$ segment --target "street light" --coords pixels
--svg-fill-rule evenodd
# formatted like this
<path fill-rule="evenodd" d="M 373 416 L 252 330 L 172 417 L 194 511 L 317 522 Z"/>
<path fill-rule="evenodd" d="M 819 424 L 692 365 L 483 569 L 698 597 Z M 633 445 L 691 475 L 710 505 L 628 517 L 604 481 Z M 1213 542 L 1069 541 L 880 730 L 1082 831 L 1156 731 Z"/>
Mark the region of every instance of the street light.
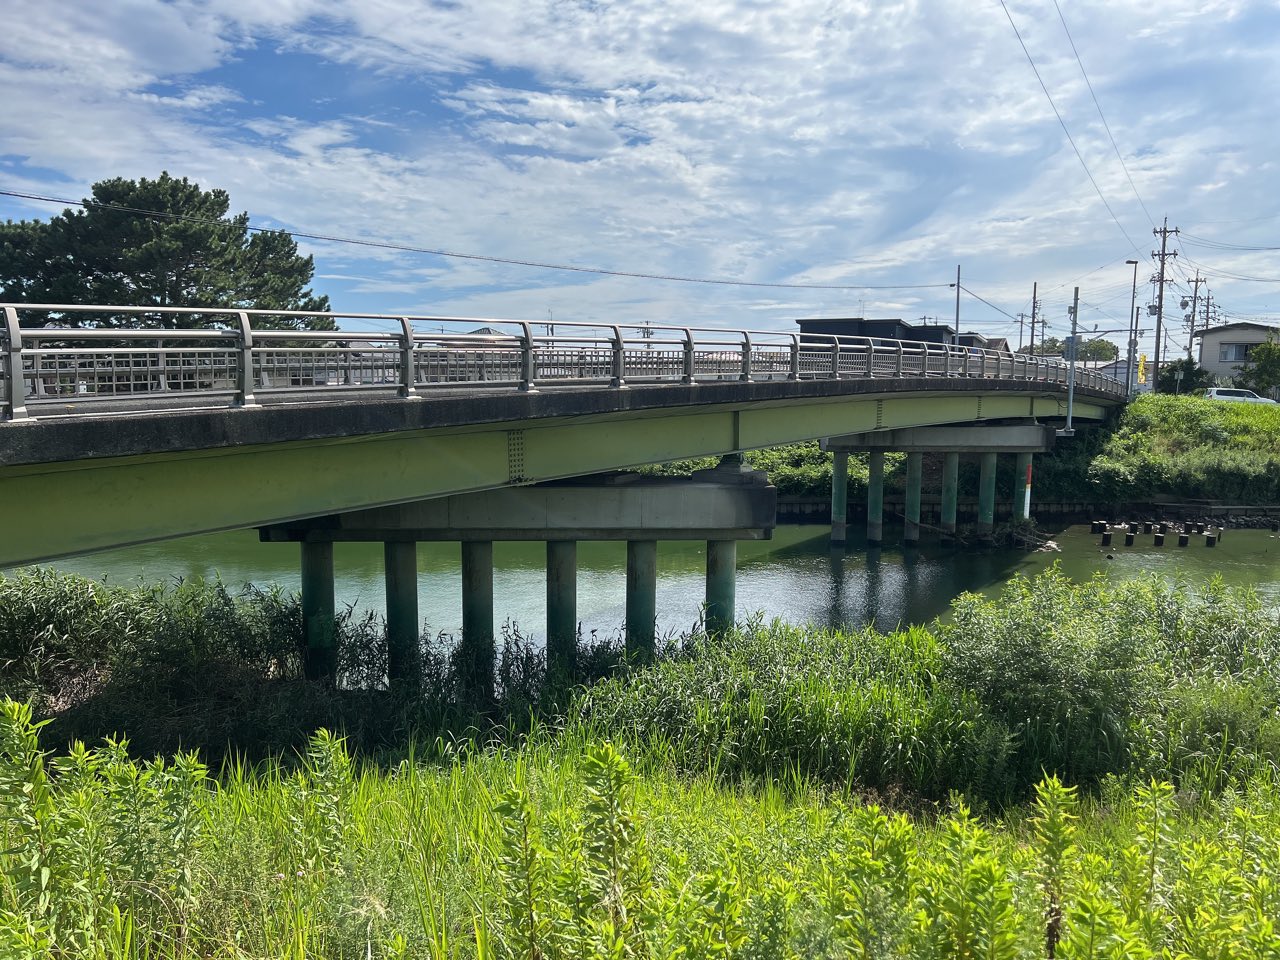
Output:
<path fill-rule="evenodd" d="M 1129 313 L 1130 327 L 1127 365 L 1126 369 L 1128 394 L 1131 399 L 1136 389 L 1136 370 L 1135 366 L 1137 343 L 1136 282 L 1139 260 L 1125 260 L 1126 264 L 1133 266 L 1133 281 L 1131 293 L 1131 305 Z"/>

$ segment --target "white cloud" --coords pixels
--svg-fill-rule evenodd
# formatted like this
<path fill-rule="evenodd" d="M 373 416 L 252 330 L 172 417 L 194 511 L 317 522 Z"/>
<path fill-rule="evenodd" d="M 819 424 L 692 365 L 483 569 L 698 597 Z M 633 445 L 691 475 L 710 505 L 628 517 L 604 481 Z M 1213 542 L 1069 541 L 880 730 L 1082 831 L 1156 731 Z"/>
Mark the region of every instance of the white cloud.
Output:
<path fill-rule="evenodd" d="M 1016 314 L 1037 278 L 1058 297 L 1074 276 L 1115 286 L 1131 250 L 1079 166 L 1000 8 L 925 2 L 628 3 L 375 0 L 261 2 L 128 0 L 94 7 L 15 0 L 0 46 L 0 156 L 21 159 L 0 168 L 5 187 L 79 196 L 102 177 L 155 175 L 161 168 L 230 190 L 235 206 L 309 232 L 399 241 L 414 246 L 645 272 L 769 282 L 945 284 L 960 261 L 978 292 Z M 1280 213 L 1272 194 L 1278 15 L 1268 3 L 1170 1 L 1154 19 L 1147 5 L 1093 2 L 1064 6 L 1074 40 L 1151 215 L 1205 222 Z M 556 314 L 785 325 L 800 312 L 951 314 L 950 291 L 771 291 L 568 275 L 315 242 L 322 288 L 382 308 L 541 316 L 554 298 Z M 1021 1 L 1009 7 L 1106 201 L 1144 254 L 1151 229 L 1117 160 L 1054 12 Z M 240 68 L 276 49 L 283 69 L 326 71 L 327 85 L 302 101 L 277 92 L 270 76 Z M 1010 321 L 966 297 L 963 314 L 1009 326 Z M 1256 287 L 1222 280 L 1222 292 L 1258 304 Z M 1261 220 L 1247 229 L 1273 236 L 1277 221 Z"/>

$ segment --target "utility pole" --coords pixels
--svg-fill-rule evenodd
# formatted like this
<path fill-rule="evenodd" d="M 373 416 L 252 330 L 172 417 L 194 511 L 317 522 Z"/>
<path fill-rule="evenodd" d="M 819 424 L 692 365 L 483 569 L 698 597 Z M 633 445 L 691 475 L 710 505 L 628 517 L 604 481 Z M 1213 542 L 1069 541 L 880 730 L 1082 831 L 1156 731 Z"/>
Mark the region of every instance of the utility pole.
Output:
<path fill-rule="evenodd" d="M 1153 228 L 1153 234 L 1161 237 L 1161 247 L 1159 252 L 1153 251 L 1151 256 L 1159 258 L 1159 265 L 1156 322 L 1156 336 L 1153 367 L 1152 393 L 1159 392 L 1159 378 L 1163 332 L 1163 311 L 1166 276 L 1166 258 L 1178 256 L 1176 252 L 1168 252 L 1167 243 L 1170 234 L 1177 235 L 1180 231 L 1176 227 L 1171 230 L 1167 227 L 1167 217 L 1165 217 L 1162 228 Z"/>
<path fill-rule="evenodd" d="M 1065 429 L 1058 431 L 1059 436 L 1070 437 L 1074 435 L 1073 422 L 1073 408 L 1078 335 L 1078 318 L 1079 288 L 1075 287 L 1073 297 L 1073 304 L 1070 309 L 1072 329 L 1070 340 L 1069 357 L 1069 373 L 1066 424 Z"/>
<path fill-rule="evenodd" d="M 1035 335 L 1038 305 L 1037 297 L 1038 287 L 1038 282 L 1033 282 L 1032 309 L 1030 323 L 1029 353 L 1034 355 L 1035 351 Z"/>
<path fill-rule="evenodd" d="M 1196 275 L 1193 281 L 1193 295 L 1190 314 L 1189 315 L 1189 326 L 1187 346 L 1187 359 L 1192 360 L 1194 335 L 1195 333 L 1198 314 L 1198 309 L 1199 299 L 1198 294 L 1199 288 L 1202 282 L 1206 282 L 1204 278 L 1199 278 L 1198 269 Z"/>
<path fill-rule="evenodd" d="M 955 312 L 955 335 L 958 339 L 960 332 L 960 321 L 961 267 L 957 265 L 956 293 Z"/>
<path fill-rule="evenodd" d="M 1136 305 L 1136 282 L 1139 260 L 1126 260 L 1126 264 L 1133 266 L 1133 278 L 1131 290 L 1130 324 L 1126 370 L 1128 394 L 1131 399 L 1136 389 L 1136 353 L 1138 341 L 1138 317 Z"/>
<path fill-rule="evenodd" d="M 1024 322 L 1027 316 L 1024 312 L 1020 312 L 1017 316 L 1019 324 L 1019 336 L 1018 351 L 1020 352 L 1023 346 L 1024 340 L 1023 334 L 1024 330 Z"/>

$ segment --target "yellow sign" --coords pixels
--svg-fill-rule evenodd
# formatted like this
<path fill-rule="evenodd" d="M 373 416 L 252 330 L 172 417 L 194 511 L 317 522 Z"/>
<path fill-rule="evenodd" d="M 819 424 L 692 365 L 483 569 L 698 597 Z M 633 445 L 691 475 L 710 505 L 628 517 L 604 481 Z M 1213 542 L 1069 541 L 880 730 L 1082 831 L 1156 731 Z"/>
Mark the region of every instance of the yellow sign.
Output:
<path fill-rule="evenodd" d="M 1147 382 L 1146 369 L 1146 355 L 1140 355 L 1138 369 L 1137 382 L 1145 384 Z"/>

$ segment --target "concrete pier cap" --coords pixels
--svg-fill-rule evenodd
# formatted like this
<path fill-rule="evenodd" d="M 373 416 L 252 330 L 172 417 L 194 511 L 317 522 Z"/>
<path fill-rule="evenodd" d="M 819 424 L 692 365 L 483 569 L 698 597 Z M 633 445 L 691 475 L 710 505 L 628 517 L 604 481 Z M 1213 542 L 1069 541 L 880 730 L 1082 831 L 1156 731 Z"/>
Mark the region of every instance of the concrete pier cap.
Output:
<path fill-rule="evenodd" d="M 1042 453 L 1052 449 L 1057 435 L 1053 427 L 1034 423 L 916 427 L 902 428 L 832 437 L 821 441 L 822 449 L 847 452 L 877 450 L 911 453 Z"/>
<path fill-rule="evenodd" d="M 776 520 L 777 493 L 765 474 L 728 462 L 685 478 L 615 473 L 458 495 L 275 524 L 258 528 L 262 542 L 432 541 L 771 540 Z"/>

